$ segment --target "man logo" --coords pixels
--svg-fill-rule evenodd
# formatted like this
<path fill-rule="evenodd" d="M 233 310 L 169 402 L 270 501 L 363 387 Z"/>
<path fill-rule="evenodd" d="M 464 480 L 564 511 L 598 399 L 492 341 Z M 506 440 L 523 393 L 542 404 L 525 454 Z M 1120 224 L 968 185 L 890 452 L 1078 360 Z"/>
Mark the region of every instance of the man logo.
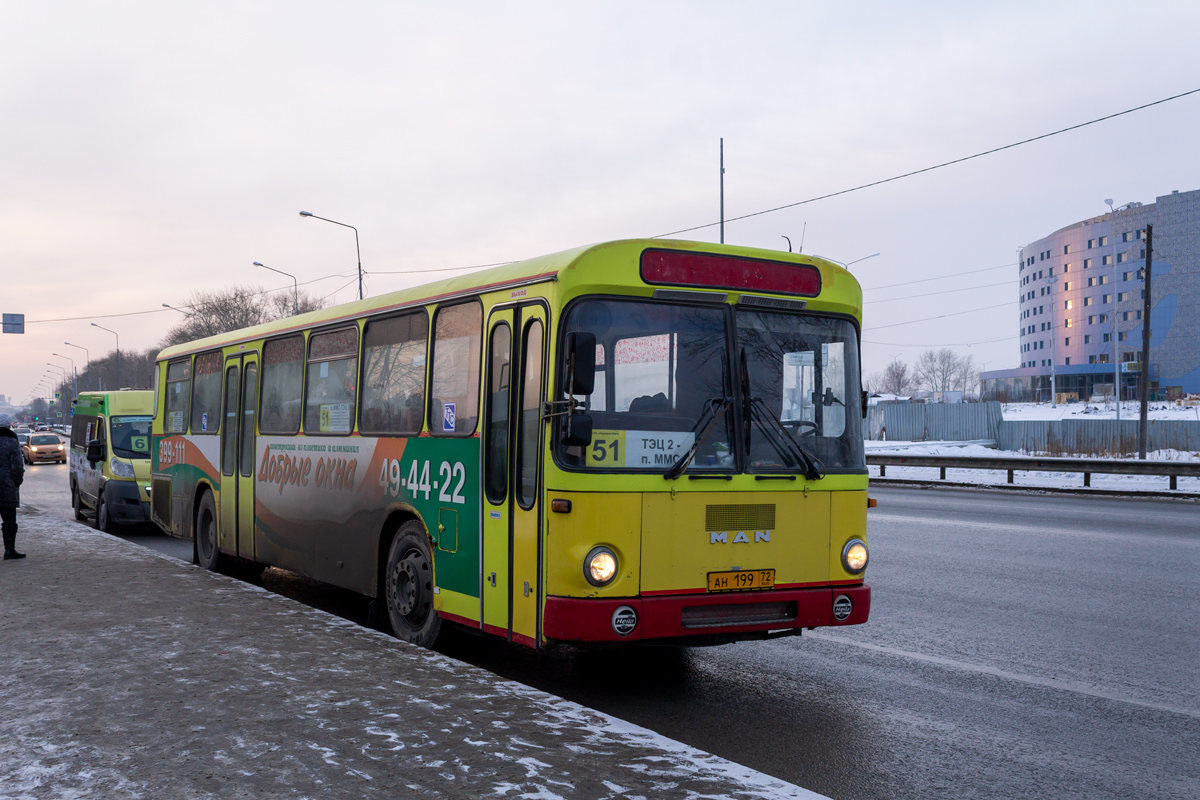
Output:
<path fill-rule="evenodd" d="M 834 600 L 833 607 L 833 616 L 839 622 L 843 622 L 851 616 L 852 610 L 852 602 L 850 598 L 844 594 L 839 596 Z"/>
<path fill-rule="evenodd" d="M 746 531 L 737 531 L 731 542 L 729 541 L 729 532 L 725 531 L 709 531 L 710 535 L 710 544 L 721 543 L 751 543 Z M 753 531 L 754 537 L 754 543 L 763 542 L 770 542 L 771 530 L 761 530 L 759 531 Z"/>

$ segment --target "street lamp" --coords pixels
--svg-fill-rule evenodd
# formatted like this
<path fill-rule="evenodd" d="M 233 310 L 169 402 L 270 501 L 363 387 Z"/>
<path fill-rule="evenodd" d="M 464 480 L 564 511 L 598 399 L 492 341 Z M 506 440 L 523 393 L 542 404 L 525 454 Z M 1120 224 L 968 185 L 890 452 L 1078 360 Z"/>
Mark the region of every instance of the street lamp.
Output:
<path fill-rule="evenodd" d="M 194 314 L 186 312 L 181 309 L 172 306 L 166 303 L 161 303 L 162 307 L 172 310 L 174 310 L 182 314 L 187 317 L 191 318 Z"/>
<path fill-rule="evenodd" d="M 77 397 L 78 395 L 78 385 L 77 372 L 73 360 L 69 357 L 55 353 L 51 353 L 55 357 L 62 358 L 69 361 L 71 365 L 71 371 L 74 378 L 73 387 L 73 395 Z"/>
<path fill-rule="evenodd" d="M 300 210 L 299 214 L 303 217 L 315 218 L 345 227 L 351 228 L 355 232 L 356 244 L 356 251 L 358 255 L 358 270 L 359 300 L 363 299 L 363 282 L 362 277 L 361 254 L 359 246 L 359 238 L 357 228 L 351 225 L 315 215 L 310 212 Z"/>
<path fill-rule="evenodd" d="M 867 256 L 856 259 L 843 265 L 845 268 L 855 263 L 875 257 L 881 255 L 880 253 L 876 253 Z"/>
<path fill-rule="evenodd" d="M 251 263 L 255 266 L 266 269 L 291 278 L 294 283 L 294 315 L 298 315 L 298 284 L 295 276 L 277 269 L 268 266 L 260 262 L 255 261 Z M 361 299 L 361 263 L 360 265 L 360 300 Z M 357 241 L 357 230 L 356 232 L 356 243 Z"/>
<path fill-rule="evenodd" d="M 81 346 L 73 344 L 69 342 L 64 342 L 65 345 L 77 348 L 78 349 L 83 349 L 85 353 L 86 363 L 86 369 L 90 374 L 90 353 L 86 347 Z"/>
<path fill-rule="evenodd" d="M 116 338 L 116 374 L 117 384 L 116 388 L 120 390 L 120 361 L 119 336 L 115 331 L 108 329 L 93 322 L 91 325 L 105 331 L 112 333 Z"/>

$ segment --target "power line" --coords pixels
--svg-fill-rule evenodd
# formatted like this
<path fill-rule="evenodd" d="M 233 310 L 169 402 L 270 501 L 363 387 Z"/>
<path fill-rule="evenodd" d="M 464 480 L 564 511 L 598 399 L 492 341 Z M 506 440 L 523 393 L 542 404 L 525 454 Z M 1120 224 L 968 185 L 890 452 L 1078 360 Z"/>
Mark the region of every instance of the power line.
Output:
<path fill-rule="evenodd" d="M 1002 146 L 902 174 L 804 200 L 748 214 L 726 219 L 725 223 L 742 220 L 827 199 L 895 181 L 985 156 L 1082 128 L 1200 92 L 1200 88 L 1192 90 L 1078 124 Z M 718 221 L 657 235 L 650 238 L 660 238 L 716 226 L 723 223 Z"/>
<path fill-rule="evenodd" d="M 921 298 L 950 293 L 962 292 L 985 288 L 1000 286 L 1010 286 L 1012 282 L 1006 281 L 1002 282 L 988 284 L 941 291 L 924 293 L 920 295 L 912 295 L 895 298 L 891 298 L 869 301 L 873 304 L 883 303 L 895 301 Z"/>
<path fill-rule="evenodd" d="M 506 261 L 493 263 L 459 267 L 454 267 L 430 269 L 414 270 L 378 271 L 373 271 L 369 274 L 382 275 L 405 274 L 432 273 L 437 272 L 479 269 L 490 267 L 501 266 L 516 263 L 516 261 Z"/>
<path fill-rule="evenodd" d="M 1008 306 L 1015 304 L 1017 301 L 1013 300 L 1004 303 L 978 308 L 944 314 L 936 316 L 868 328 L 863 331 L 872 331 L 939 319 Z"/>
<path fill-rule="evenodd" d="M 1017 266 L 1016 264 L 1010 263 L 993 267 L 967 271 L 958 273 L 953 273 L 937 277 L 903 282 L 876 287 L 866 288 L 862 291 L 872 291 L 933 281 L 954 277 L 973 274 Z"/>
<path fill-rule="evenodd" d="M 891 347 L 922 347 L 926 348 L 959 346 L 968 347 L 975 345 L 993 343 L 1017 339 L 1020 337 L 1016 335 L 1002 338 L 962 343 L 947 343 L 943 342 L 934 344 L 908 344 L 876 342 L 863 339 L 863 343 Z"/>

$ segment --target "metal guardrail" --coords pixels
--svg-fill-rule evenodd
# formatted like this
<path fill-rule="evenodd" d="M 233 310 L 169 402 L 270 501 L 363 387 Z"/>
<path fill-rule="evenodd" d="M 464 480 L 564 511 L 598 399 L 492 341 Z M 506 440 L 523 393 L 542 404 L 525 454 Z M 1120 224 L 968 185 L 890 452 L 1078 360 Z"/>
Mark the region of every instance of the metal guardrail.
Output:
<path fill-rule="evenodd" d="M 1134 475 L 1149 475 L 1169 477 L 1171 490 L 1177 490 L 1177 477 L 1200 477 L 1200 462 L 1101 459 L 1052 457 L 1048 458 L 969 456 L 937 456 L 890 454 L 867 454 L 866 464 L 880 466 L 880 477 L 886 477 L 886 466 L 931 467 L 940 468 L 940 479 L 946 480 L 946 469 L 989 470 L 1007 470 L 1007 483 L 1014 483 L 1014 473 L 1020 471 L 1082 473 L 1085 487 L 1090 487 L 1092 473 Z"/>

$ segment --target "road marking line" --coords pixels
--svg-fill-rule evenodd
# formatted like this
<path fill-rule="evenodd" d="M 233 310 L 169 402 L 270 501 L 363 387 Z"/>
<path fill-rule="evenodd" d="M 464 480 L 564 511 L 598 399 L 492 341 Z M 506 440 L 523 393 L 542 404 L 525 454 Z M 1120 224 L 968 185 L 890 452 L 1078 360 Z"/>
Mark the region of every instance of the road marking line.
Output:
<path fill-rule="evenodd" d="M 907 658 L 932 664 L 1019 682 L 1039 687 L 1069 692 L 1111 701 L 1133 705 L 1153 710 L 1200 719 L 1200 711 L 1130 698 L 1083 684 L 1024 675 L 993 667 L 965 662 L 938 656 L 923 654 L 892 647 L 857 641 L 826 633 L 805 631 L 805 635 L 819 640 L 856 647 L 875 652 Z"/>

